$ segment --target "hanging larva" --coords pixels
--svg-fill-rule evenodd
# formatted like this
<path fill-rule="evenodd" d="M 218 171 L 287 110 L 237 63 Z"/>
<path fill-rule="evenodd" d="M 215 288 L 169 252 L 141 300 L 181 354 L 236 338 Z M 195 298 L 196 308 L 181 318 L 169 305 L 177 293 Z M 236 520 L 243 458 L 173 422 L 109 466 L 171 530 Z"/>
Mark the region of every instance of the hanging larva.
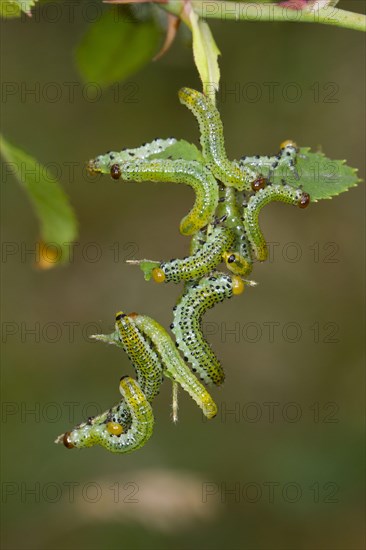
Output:
<path fill-rule="evenodd" d="M 235 237 L 234 233 L 230 229 L 222 227 L 217 227 L 212 230 L 204 244 L 198 247 L 196 252 L 192 255 L 183 259 L 173 259 L 168 262 L 163 262 L 159 263 L 148 260 L 140 260 L 139 265 L 144 273 L 146 281 L 153 278 L 155 282 L 171 282 L 178 283 L 181 281 L 191 281 L 200 278 L 214 270 L 221 262 L 226 251 L 230 249 L 234 242 Z"/>
<path fill-rule="evenodd" d="M 147 400 L 138 383 L 130 377 L 122 377 L 119 388 L 122 395 L 122 401 L 118 404 L 87 422 L 76 427 L 72 430 L 61 435 L 56 439 L 55 443 L 62 443 L 68 448 L 85 448 L 99 445 L 114 453 L 126 453 L 131 452 L 143 446 L 152 435 L 154 422 L 153 412 L 150 404 Z M 130 426 L 126 429 L 124 424 L 126 408 L 131 418 Z"/>
<path fill-rule="evenodd" d="M 258 170 L 261 175 L 265 175 L 268 180 L 271 180 L 275 172 L 280 171 L 282 178 L 288 179 L 289 176 L 293 176 L 294 179 L 300 179 L 296 167 L 296 163 L 298 151 L 297 144 L 291 140 L 287 140 L 280 144 L 280 151 L 275 156 L 262 156 L 258 155 L 254 156 L 244 156 L 238 161 L 235 160 L 232 162 L 241 168 L 250 168 L 254 170 Z M 260 182 L 258 181 L 252 183 L 252 189 L 255 191 L 259 189 Z M 263 184 L 266 178 L 262 178 Z"/>
<path fill-rule="evenodd" d="M 257 178 L 257 173 L 247 166 L 239 166 L 228 159 L 226 154 L 222 122 L 218 111 L 211 101 L 203 94 L 195 90 L 184 87 L 179 92 L 179 96 L 180 102 L 188 108 L 194 115 L 198 121 L 200 132 L 200 141 L 203 155 L 208 166 L 216 178 L 227 186 L 232 186 L 239 190 L 250 189 L 252 184 Z"/>
<path fill-rule="evenodd" d="M 90 171 L 93 172 L 109 173 L 110 167 L 114 164 L 134 160 L 146 160 L 151 156 L 163 152 L 178 141 L 174 138 L 162 139 L 158 138 L 137 148 L 126 148 L 121 151 L 110 151 L 104 154 L 98 156 L 94 159 L 90 161 L 88 166 Z"/>
<path fill-rule="evenodd" d="M 190 370 L 180 355 L 172 339 L 163 327 L 155 320 L 145 315 L 134 313 L 129 315 L 133 323 L 135 323 L 142 333 L 151 340 L 164 366 L 164 374 L 180 385 L 192 398 L 202 410 L 204 414 L 207 418 L 213 418 L 217 413 L 217 407 L 211 396 Z"/>
<path fill-rule="evenodd" d="M 110 174 L 113 179 L 138 182 L 164 182 L 183 183 L 190 186 L 195 191 L 195 202 L 193 208 L 181 221 L 180 230 L 183 235 L 192 235 L 210 222 L 218 203 L 218 190 L 216 181 L 211 172 L 203 165 L 195 161 L 161 159 L 149 160 L 133 160 L 118 162 L 111 162 L 106 165 L 99 162 L 97 159 L 89 161 L 89 172 Z"/>
<path fill-rule="evenodd" d="M 183 354 L 186 360 L 192 365 L 192 369 L 208 384 L 213 383 L 219 386 L 224 380 L 225 376 L 221 365 L 203 336 L 201 326 L 201 319 L 205 312 L 216 304 L 235 294 L 240 294 L 244 289 L 244 283 L 239 277 L 231 276 L 217 272 L 210 276 L 203 278 L 198 282 L 188 287 L 175 308 L 173 322 L 171 329 L 176 338 L 177 347 Z"/>
<path fill-rule="evenodd" d="M 237 275 L 244 276 L 250 273 L 252 269 L 252 259 L 249 244 L 243 222 L 241 211 L 238 202 L 244 200 L 239 198 L 239 192 L 233 188 L 229 187 L 223 188 L 221 185 L 219 193 L 219 204 L 217 210 L 217 214 L 218 218 L 223 220 L 223 225 L 231 229 L 235 233 L 234 249 L 229 249 L 224 253 L 223 258 L 227 267 L 233 274 Z"/>
<path fill-rule="evenodd" d="M 296 189 L 288 185 L 279 185 L 269 185 L 265 188 L 260 190 L 250 198 L 244 212 L 244 225 L 253 253 L 257 260 L 261 261 L 265 261 L 267 257 L 267 246 L 263 235 L 259 226 L 259 215 L 262 208 L 266 205 L 273 201 L 278 201 L 294 205 L 302 208 L 306 208 L 310 202 L 310 196 L 300 189 Z"/>
<path fill-rule="evenodd" d="M 283 142 L 277 155 L 244 157 L 238 161 L 230 161 L 226 155 L 222 123 L 217 109 L 206 96 L 194 90 L 185 87 L 179 91 L 179 99 L 195 116 L 199 124 L 204 162 L 193 160 L 152 158 L 178 142 L 174 138 L 156 139 L 139 147 L 118 152 L 111 151 L 88 162 L 89 172 L 108 174 L 115 180 L 183 183 L 191 187 L 195 193 L 194 206 L 181 222 L 180 230 L 183 235 L 192 236 L 189 257 L 162 262 L 140 261 L 146 279 L 153 277 L 156 282 L 185 282 L 184 290 L 174 310 L 174 321 L 171 328 L 176 338 L 176 345 L 163 327 L 152 318 L 134 313 L 127 316 L 120 311 L 116 316 L 115 332 L 110 335 L 97 335 L 93 338 L 120 346 L 128 354 L 136 370 L 137 381 L 125 376 L 120 381 L 121 400 L 118 404 L 57 438 L 56 443 L 63 443 L 69 448 L 80 448 L 100 445 L 113 452 L 123 453 L 132 451 L 144 445 L 152 433 L 154 420 L 150 402 L 158 394 L 164 375 L 172 381 L 175 395 L 178 384 L 190 395 L 209 419 L 216 415 L 217 407 L 209 393 L 191 372 L 186 363 L 191 363 L 192 367 L 206 383 L 222 384 L 224 377 L 223 369 L 202 334 L 201 321 L 205 312 L 216 304 L 244 291 L 244 282 L 241 277 L 251 272 L 253 259 L 264 260 L 267 254 L 266 243 L 259 226 L 259 215 L 263 206 L 275 200 L 305 208 L 310 202 L 309 194 L 286 184 L 272 184 L 270 179 L 286 177 L 285 169 L 298 180 L 296 165 L 298 147 L 291 139 Z M 232 275 L 223 274 L 215 270 L 223 259 Z M 185 355 L 183 359 L 176 347 Z"/>
<path fill-rule="evenodd" d="M 129 317 L 122 312 L 116 313 L 116 320 L 115 327 L 122 346 L 130 359 L 136 371 L 138 383 L 150 403 L 159 392 L 162 383 L 163 369 L 161 362 L 155 351 L 151 347 L 149 342 L 144 338 L 136 327 L 131 321 Z"/>

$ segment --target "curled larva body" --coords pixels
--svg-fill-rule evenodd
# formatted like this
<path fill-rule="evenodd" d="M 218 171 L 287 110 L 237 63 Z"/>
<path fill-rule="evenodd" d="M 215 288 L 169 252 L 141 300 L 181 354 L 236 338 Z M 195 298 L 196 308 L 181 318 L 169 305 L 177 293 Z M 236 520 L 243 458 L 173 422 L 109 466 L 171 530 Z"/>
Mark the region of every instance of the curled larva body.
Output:
<path fill-rule="evenodd" d="M 132 320 L 146 337 L 151 340 L 157 352 L 160 356 L 164 367 L 164 374 L 180 385 L 192 398 L 202 410 L 204 414 L 207 418 L 213 418 L 217 413 L 217 407 L 211 396 L 190 370 L 180 355 L 172 339 L 163 327 L 155 320 L 145 315 L 135 314 L 130 314 Z"/>
<path fill-rule="evenodd" d="M 204 382 L 219 385 L 224 381 L 225 376 L 221 365 L 203 336 L 201 326 L 201 319 L 205 312 L 216 304 L 236 293 L 235 284 L 239 278 L 230 276 L 216 271 L 212 276 L 205 277 L 198 282 L 187 287 L 174 311 L 174 321 L 171 327 L 172 331 L 176 338 L 177 347 L 183 354 L 186 360 L 191 363 L 193 370 L 198 373 Z"/>
<path fill-rule="evenodd" d="M 266 260 L 268 252 L 265 240 L 259 226 L 259 215 L 262 208 L 271 202 L 276 201 L 283 202 L 304 208 L 310 203 L 310 198 L 308 194 L 303 192 L 301 189 L 297 189 L 288 185 L 269 185 L 265 188 L 260 190 L 250 198 L 244 212 L 244 224 L 251 247 L 257 260 L 262 261 Z"/>
<path fill-rule="evenodd" d="M 146 159 L 152 155 L 160 153 L 169 147 L 175 144 L 177 140 L 173 138 L 162 139 L 158 138 L 149 143 L 146 143 L 140 147 L 127 149 L 126 148 L 119 152 L 115 151 L 110 151 L 107 153 L 98 156 L 89 162 L 89 168 L 91 172 L 96 172 L 109 173 L 112 164 L 139 159 L 140 160 Z"/>
<path fill-rule="evenodd" d="M 131 321 L 129 317 L 120 311 L 116 316 L 116 320 L 115 327 L 121 343 L 124 350 L 130 359 L 136 371 L 138 382 L 148 401 L 151 402 L 154 398 L 159 393 L 163 378 L 163 368 L 160 360 L 155 351 L 151 348 L 150 344 Z"/>
<path fill-rule="evenodd" d="M 218 188 L 216 180 L 211 173 L 206 167 L 195 161 L 173 160 L 167 160 L 158 159 L 154 160 L 147 160 L 125 161 L 118 163 L 111 163 L 108 167 L 97 164 L 96 161 L 90 161 L 91 170 L 95 172 L 110 173 L 114 179 L 122 179 L 126 181 L 145 182 L 145 181 L 183 183 L 190 186 L 194 191 L 196 196 L 194 205 L 192 209 L 182 220 L 180 226 L 180 230 L 183 235 L 191 235 L 209 223 L 215 211 L 218 201 Z"/>
<path fill-rule="evenodd" d="M 238 204 L 239 200 L 238 193 L 236 189 L 229 187 L 219 189 L 219 203 L 217 211 L 217 216 L 224 220 L 223 224 L 235 233 L 234 247 L 230 250 L 228 248 L 223 257 L 227 267 L 230 271 L 236 275 L 244 276 L 250 273 L 252 269 L 252 260 L 250 248 L 243 222 L 241 211 Z"/>
<path fill-rule="evenodd" d="M 85 448 L 99 445 L 112 452 L 119 453 L 126 453 L 131 452 L 143 446 L 152 435 L 154 420 L 152 409 L 138 383 L 130 377 L 123 377 L 120 382 L 120 391 L 123 398 L 121 402 L 102 414 L 95 417 L 86 423 L 81 424 L 71 431 L 61 435 L 56 439 L 56 443 L 62 443 L 69 448 Z M 126 407 L 132 422 L 126 431 L 124 425 L 124 416 Z"/>
<path fill-rule="evenodd" d="M 235 236 L 233 232 L 228 228 L 218 227 L 213 229 L 206 242 L 192 255 L 183 259 L 173 259 L 168 262 L 161 262 L 158 267 L 151 262 L 144 262 L 140 264 L 145 274 L 145 278 L 149 279 L 152 276 L 156 282 L 171 282 L 178 283 L 181 281 L 189 281 L 201 278 L 215 269 L 222 261 L 223 256 L 226 251 L 230 249 L 234 242 Z"/>
<path fill-rule="evenodd" d="M 226 154 L 223 131 L 223 127 L 219 112 L 209 99 L 201 93 L 195 90 L 184 87 L 179 92 L 179 96 L 180 102 L 186 106 L 194 115 L 198 121 L 201 136 L 200 141 L 202 148 L 202 152 L 207 165 L 217 179 L 221 181 L 227 186 L 232 186 L 239 190 L 250 189 L 251 184 L 257 177 L 256 173 L 250 168 L 246 166 L 241 167 L 229 161 Z"/>

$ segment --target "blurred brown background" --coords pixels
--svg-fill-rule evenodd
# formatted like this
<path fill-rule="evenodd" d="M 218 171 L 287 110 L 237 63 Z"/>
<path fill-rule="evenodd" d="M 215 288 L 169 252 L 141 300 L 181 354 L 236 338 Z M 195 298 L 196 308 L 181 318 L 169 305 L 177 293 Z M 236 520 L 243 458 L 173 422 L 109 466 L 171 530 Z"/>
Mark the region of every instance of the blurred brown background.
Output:
<path fill-rule="evenodd" d="M 118 400 L 118 378 L 133 371 L 126 356 L 117 349 L 88 341 L 90 333 L 110 330 L 117 309 L 146 312 L 168 327 L 179 287 L 146 283 L 140 271 L 125 264 L 125 259 L 183 257 L 187 252 L 189 241 L 178 234 L 178 222 L 192 205 L 191 190 L 168 184 L 120 184 L 106 178 L 91 181 L 83 170 L 85 161 L 100 153 L 172 135 L 196 142 L 199 134 L 193 117 L 177 100 L 180 86 L 200 87 L 186 36 L 181 37 L 163 59 L 148 66 L 126 82 L 104 91 L 94 100 L 93 89 L 80 82 L 72 54 L 88 24 L 80 2 L 70 16 L 62 3 L 37 9 L 33 19 L 2 23 L 2 80 L 14 86 L 2 90 L 3 131 L 7 138 L 57 171 L 79 217 L 80 233 L 72 264 L 40 273 L 32 268 L 32 248 L 38 237 L 37 222 L 25 195 L 13 177 L 3 171 L 2 199 L 3 271 L 2 318 L 3 366 L 2 468 L 3 547 L 7 549 L 268 549 L 364 549 L 364 317 L 364 185 L 330 201 L 319 202 L 303 212 L 276 203 L 262 212 L 261 223 L 267 239 L 273 243 L 273 261 L 257 266 L 252 275 L 260 284 L 240 297 L 213 309 L 205 318 L 205 330 L 227 373 L 225 387 L 211 390 L 221 410 L 216 420 L 204 422 L 196 405 L 181 391 L 179 424 L 173 425 L 170 418 L 171 388 L 167 381 L 154 405 L 156 428 L 148 446 L 130 455 L 115 456 L 100 448 L 72 452 L 53 444 L 55 436 Z M 365 129 L 364 35 L 354 31 L 307 25 L 212 22 L 211 27 L 221 50 L 222 90 L 219 100 L 230 157 L 275 152 L 283 139 L 292 138 L 302 145 L 321 146 L 329 158 L 345 158 L 364 175 Z M 365 3 L 349 1 L 340 5 L 361 12 Z M 59 97 L 55 102 L 50 84 L 55 82 Z M 270 99 L 268 83 L 274 83 L 274 98 Z"/>

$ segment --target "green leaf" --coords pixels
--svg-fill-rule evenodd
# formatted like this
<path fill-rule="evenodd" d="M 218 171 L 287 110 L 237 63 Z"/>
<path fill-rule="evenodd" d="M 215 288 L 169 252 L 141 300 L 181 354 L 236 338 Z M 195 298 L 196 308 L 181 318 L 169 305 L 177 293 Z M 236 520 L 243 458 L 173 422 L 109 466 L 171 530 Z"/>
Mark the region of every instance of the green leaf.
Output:
<path fill-rule="evenodd" d="M 186 141 L 187 140 L 177 140 L 176 142 L 165 149 L 162 152 L 156 153 L 148 157 L 150 159 L 169 159 L 176 160 L 181 159 L 189 161 L 197 161 L 203 163 L 205 162 L 203 158 L 202 154 L 198 148 L 193 144 Z"/>
<path fill-rule="evenodd" d="M 39 267 L 44 268 L 51 267 L 59 261 L 63 262 L 68 260 L 70 243 L 77 237 L 77 223 L 75 215 L 67 197 L 59 183 L 49 170 L 23 151 L 10 144 L 0 135 L 0 152 L 23 187 L 27 192 L 41 224 L 41 237 L 44 244 L 53 243 L 60 249 L 53 260 L 49 259 L 49 254 L 40 261 Z"/>
<path fill-rule="evenodd" d="M 358 177 L 357 170 L 346 165 L 346 160 L 332 160 L 328 158 L 321 152 L 310 152 L 310 148 L 301 148 L 297 160 L 296 167 L 300 177 L 299 181 L 292 178 L 285 180 L 297 188 L 300 184 L 304 191 L 310 194 L 312 200 L 317 201 L 323 199 L 329 199 L 340 194 L 357 185 L 361 181 Z"/>
<path fill-rule="evenodd" d="M 37 0 L 0 0 L 0 16 L 3 17 L 8 18 L 21 17 L 22 12 L 30 16 L 31 16 L 31 9 L 35 4 Z"/>
<path fill-rule="evenodd" d="M 219 90 L 220 72 L 218 61 L 218 57 L 220 53 L 207 22 L 199 18 L 192 8 L 189 14 L 189 20 L 192 32 L 193 42 L 193 52 L 195 63 L 199 73 L 203 86 L 204 91 L 211 99 L 215 105 L 215 92 Z"/>
<path fill-rule="evenodd" d="M 283 165 L 275 169 L 274 173 L 270 179 L 275 183 L 281 183 L 282 180 L 296 188 L 301 186 L 304 191 L 310 194 L 312 201 L 317 201 L 323 199 L 329 199 L 342 193 L 355 186 L 361 181 L 358 177 L 357 170 L 346 165 L 346 160 L 332 160 L 328 158 L 321 152 L 311 152 L 310 148 L 301 148 L 297 156 L 296 167 L 299 179 L 296 178 L 294 173 L 289 166 Z M 269 172 L 262 170 L 263 175 L 267 176 Z M 254 170 L 258 169 L 254 165 L 248 164 Z"/>
<path fill-rule="evenodd" d="M 152 276 L 152 273 L 153 269 L 161 267 L 160 266 L 160 262 L 151 260 L 143 259 L 145 260 L 128 260 L 125 262 L 131 265 L 138 265 L 143 272 L 144 274 L 144 278 L 146 281 L 150 281 Z"/>
<path fill-rule="evenodd" d="M 76 51 L 76 59 L 79 70 L 85 81 L 94 82 L 105 87 L 132 75 L 150 61 L 156 51 L 160 32 L 154 20 L 137 21 L 133 20 L 131 15 L 126 9 L 112 8 L 105 12 L 98 21 L 90 25 Z"/>

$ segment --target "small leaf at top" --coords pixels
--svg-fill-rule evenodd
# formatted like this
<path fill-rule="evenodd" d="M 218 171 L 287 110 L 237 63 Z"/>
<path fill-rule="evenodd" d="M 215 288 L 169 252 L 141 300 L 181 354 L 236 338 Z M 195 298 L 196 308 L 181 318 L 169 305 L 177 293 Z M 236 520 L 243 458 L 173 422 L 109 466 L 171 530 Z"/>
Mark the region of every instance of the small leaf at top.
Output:
<path fill-rule="evenodd" d="M 220 72 L 218 61 L 218 57 L 220 53 L 207 22 L 199 18 L 192 8 L 189 10 L 189 20 L 192 32 L 193 44 L 193 53 L 196 66 L 198 70 L 203 87 L 204 92 L 211 100 L 215 105 L 215 92 L 219 90 Z"/>

